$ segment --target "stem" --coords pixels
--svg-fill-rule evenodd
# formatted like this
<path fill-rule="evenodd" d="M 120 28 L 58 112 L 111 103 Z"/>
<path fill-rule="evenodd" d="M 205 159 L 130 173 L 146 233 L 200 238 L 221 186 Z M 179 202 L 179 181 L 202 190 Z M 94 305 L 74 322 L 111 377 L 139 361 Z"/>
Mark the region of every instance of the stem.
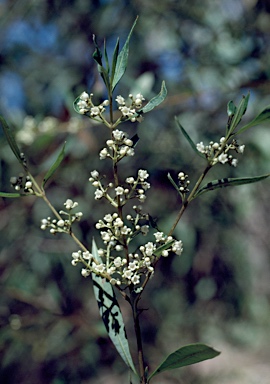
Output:
<path fill-rule="evenodd" d="M 139 317 L 141 313 L 141 312 L 138 308 L 138 301 L 140 297 L 141 296 L 136 296 L 134 299 L 131 295 L 130 300 L 131 298 L 130 302 L 132 309 L 133 318 L 134 324 L 134 329 L 136 337 L 137 345 L 138 361 L 139 367 L 140 383 L 143 384 L 147 384 L 147 378 L 145 374 L 145 370 L 146 368 L 144 360 L 143 348 L 142 341 L 140 325 Z"/>
<path fill-rule="evenodd" d="M 199 188 L 201 183 L 208 172 L 211 169 L 212 165 L 210 164 L 209 163 L 197 181 L 194 187 L 189 195 L 187 199 L 182 205 L 180 211 L 179 211 L 175 221 L 168 234 L 168 236 L 171 236 L 179 222 L 183 214 L 190 203 L 193 199 L 196 193 Z"/>

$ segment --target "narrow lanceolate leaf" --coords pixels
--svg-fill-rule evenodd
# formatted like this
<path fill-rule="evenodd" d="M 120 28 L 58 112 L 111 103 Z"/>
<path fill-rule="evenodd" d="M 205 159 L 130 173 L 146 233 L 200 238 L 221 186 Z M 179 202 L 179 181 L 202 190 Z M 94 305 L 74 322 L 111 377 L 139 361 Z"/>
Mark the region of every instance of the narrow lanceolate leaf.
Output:
<path fill-rule="evenodd" d="M 112 62 L 111 77 L 111 84 L 113 84 L 115 72 L 117 60 L 119 52 L 119 39 L 118 37 L 114 50 Z"/>
<path fill-rule="evenodd" d="M 198 343 L 194 344 L 187 345 L 177 350 L 173 353 L 169 355 L 161 365 L 149 376 L 149 380 L 154 376 L 161 372 L 178 368 L 194 364 L 206 360 L 211 359 L 219 355 L 221 353 L 214 349 L 204 344 Z"/>
<path fill-rule="evenodd" d="M 269 105 L 258 115 L 249 123 L 245 125 L 237 131 L 237 134 L 243 133 L 243 132 L 247 130 L 247 129 L 265 122 L 270 120 L 270 105 Z"/>
<path fill-rule="evenodd" d="M 95 35 L 93 35 L 93 41 L 95 46 L 95 50 L 93 54 L 93 57 L 96 62 L 97 62 L 98 70 L 105 84 L 107 89 L 109 89 L 110 85 L 109 74 L 109 67 L 107 54 L 106 49 L 106 45 L 104 41 L 104 46 L 105 60 L 107 64 L 107 69 L 105 68 L 104 67 L 102 63 L 102 55 L 101 51 L 98 46 Z"/>
<path fill-rule="evenodd" d="M 125 72 L 127 65 L 128 61 L 129 49 L 129 42 L 134 28 L 137 22 L 138 17 L 137 17 L 130 31 L 126 41 L 123 47 L 117 57 L 112 85 L 112 91 L 113 91 L 115 87 L 123 76 Z"/>
<path fill-rule="evenodd" d="M 246 111 L 248 104 L 250 94 L 246 95 L 248 96 L 243 96 L 241 101 L 239 105 L 236 110 L 231 122 L 228 132 L 229 135 L 233 133 L 234 129 L 237 127 Z"/>
<path fill-rule="evenodd" d="M 20 151 L 15 139 L 15 137 L 12 131 L 5 120 L 1 115 L 0 118 L 0 122 L 3 130 L 8 142 L 11 149 L 16 157 L 23 167 L 24 169 L 26 168 L 24 163 L 20 155 Z"/>
<path fill-rule="evenodd" d="M 66 142 L 65 142 L 57 158 L 50 168 L 47 172 L 43 179 L 42 188 L 44 188 L 44 187 L 47 182 L 52 176 L 58 168 L 63 160 L 65 155 L 65 148 Z"/>
<path fill-rule="evenodd" d="M 182 197 L 181 193 L 179 189 L 179 187 L 175 182 L 169 172 L 167 175 L 167 176 L 169 180 L 177 191 L 180 196 Z"/>
<path fill-rule="evenodd" d="M 24 196 L 28 196 L 29 194 L 12 193 L 1 192 L 0 193 L 0 197 L 11 198 L 15 198 Z"/>
<path fill-rule="evenodd" d="M 128 367 L 137 375 L 137 374 L 130 352 L 124 324 L 120 308 L 115 294 L 111 284 L 103 278 L 96 275 L 97 274 L 92 273 L 93 284 L 95 297 L 97 301 L 99 308 L 100 313 L 108 334 L 116 349 Z M 100 262 L 101 262 L 100 256 L 98 254 L 96 245 L 93 239 L 92 248 L 92 253 L 94 258 Z"/>
<path fill-rule="evenodd" d="M 209 191 L 225 187 L 242 185 L 247 184 L 258 182 L 263 180 L 269 177 L 270 175 L 270 174 L 264 174 L 266 175 L 262 175 L 253 177 L 233 178 L 226 178 L 212 181 L 207 184 L 198 190 L 198 191 L 194 197 L 197 197 L 202 194 Z"/>
<path fill-rule="evenodd" d="M 158 257 L 161 256 L 162 252 L 166 250 L 171 247 L 175 240 L 171 240 L 169 241 L 156 249 L 154 252 L 154 255 Z"/>
<path fill-rule="evenodd" d="M 203 158 L 205 158 L 205 157 L 202 153 L 198 151 L 196 145 L 190 137 L 189 135 L 181 124 L 177 118 L 175 118 L 177 124 L 184 136 L 196 154 Z"/>
<path fill-rule="evenodd" d="M 143 108 L 138 111 L 138 113 L 146 113 L 152 110 L 156 107 L 163 102 L 167 95 L 167 91 L 166 86 L 164 81 L 163 80 L 162 85 L 159 94 L 152 98 Z"/>

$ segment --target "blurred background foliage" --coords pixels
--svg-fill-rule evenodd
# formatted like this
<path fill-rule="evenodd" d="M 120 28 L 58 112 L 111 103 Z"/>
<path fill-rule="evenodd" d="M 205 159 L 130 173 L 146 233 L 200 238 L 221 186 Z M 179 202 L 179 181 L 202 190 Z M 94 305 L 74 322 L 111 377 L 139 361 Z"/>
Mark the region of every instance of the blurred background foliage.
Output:
<path fill-rule="evenodd" d="M 270 6 L 268 0 L 187 1 L 69 0 L 0 0 L 0 111 L 16 131 L 22 150 L 26 153 L 32 172 L 41 180 L 63 143 L 67 139 L 67 155 L 62 166 L 46 190 L 50 199 L 59 210 L 68 197 L 79 202 L 84 217 L 77 229 L 78 235 L 88 245 L 95 233 L 94 224 L 108 209 L 93 199 L 93 191 L 88 179 L 93 168 L 107 174 L 107 162 L 98 160 L 98 152 L 103 146 L 106 129 L 73 112 L 72 101 L 83 91 L 93 92 L 97 102 L 106 96 L 91 56 L 93 52 L 92 33 L 96 35 L 101 45 L 105 36 L 108 49 L 111 53 L 118 35 L 123 42 L 137 14 L 140 18 L 131 40 L 129 67 L 116 93 L 125 96 L 138 90 L 148 99 L 159 91 L 162 79 L 167 82 L 168 99 L 139 125 L 129 124 L 122 127 L 132 136 L 136 131 L 140 138 L 135 157 L 121 166 L 123 174 L 130 177 L 140 167 L 148 169 L 152 186 L 145 205 L 163 231 L 174 221 L 179 201 L 167 178 L 168 171 L 175 176 L 180 170 L 189 174 L 191 182 L 195 182 L 204 165 L 194 155 L 175 124 L 175 115 L 195 141 L 218 140 L 225 132 L 227 103 L 231 98 L 237 102 L 250 90 L 251 100 L 245 119 L 251 119 L 270 102 Z M 210 384 L 215 383 L 268 383 L 269 377 L 270 254 L 269 235 L 269 181 L 257 184 L 210 192 L 193 203 L 185 214 L 175 234 L 184 241 L 184 255 L 162 260 L 144 296 L 142 322 L 147 357 L 151 370 L 170 352 L 186 343 L 199 341 L 208 343 L 223 352 L 217 359 L 163 375 L 162 383 Z M 101 383 L 111 384 L 128 381 L 124 365 L 108 339 L 99 316 L 90 281 L 81 277 L 79 269 L 70 265 L 71 253 L 76 247 L 67 236 L 50 236 L 39 229 L 40 220 L 50 214 L 42 202 L 30 197 L 16 200 L 0 199 L 1 252 L 0 257 L 0 331 L 1 383 L 28 383 Z M 270 148 L 269 126 L 259 126 L 243 135 L 241 144 L 246 144 L 245 154 L 240 158 L 238 167 L 216 166 L 208 180 L 231 176 L 251 176 L 269 172 Z M 1 133 L 1 191 L 11 191 L 8 179 L 22 171 Z M 129 309 L 126 303 L 122 303 L 128 331 L 133 334 Z"/>

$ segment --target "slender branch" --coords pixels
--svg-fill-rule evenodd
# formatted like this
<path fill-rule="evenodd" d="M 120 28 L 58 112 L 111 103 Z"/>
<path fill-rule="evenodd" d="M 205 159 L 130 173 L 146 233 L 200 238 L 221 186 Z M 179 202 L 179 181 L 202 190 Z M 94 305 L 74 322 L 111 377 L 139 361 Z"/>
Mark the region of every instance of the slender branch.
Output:
<path fill-rule="evenodd" d="M 204 178 L 213 165 L 210 164 L 209 163 L 203 172 L 200 176 L 191 192 L 190 193 L 187 199 L 182 205 L 179 211 L 174 223 L 171 228 L 168 234 L 168 236 L 171 236 L 172 235 L 182 216 L 188 206 L 193 199 L 201 184 Z"/>

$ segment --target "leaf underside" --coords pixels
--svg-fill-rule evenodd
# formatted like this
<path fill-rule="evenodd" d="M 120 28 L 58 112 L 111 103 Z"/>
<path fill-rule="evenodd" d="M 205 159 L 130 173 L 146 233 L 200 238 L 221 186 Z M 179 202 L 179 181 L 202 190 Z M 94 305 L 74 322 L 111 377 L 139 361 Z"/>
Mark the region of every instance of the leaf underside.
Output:
<path fill-rule="evenodd" d="M 119 305 L 113 289 L 111 284 L 107 280 L 92 273 L 93 284 L 94 288 L 94 292 L 99 308 L 100 313 L 108 334 L 116 349 L 128 367 L 137 375 L 137 373 L 131 356 L 125 328 L 124 323 Z M 92 248 L 92 253 L 95 259 L 101 262 L 100 257 L 98 254 L 96 245 L 93 239 Z"/>

